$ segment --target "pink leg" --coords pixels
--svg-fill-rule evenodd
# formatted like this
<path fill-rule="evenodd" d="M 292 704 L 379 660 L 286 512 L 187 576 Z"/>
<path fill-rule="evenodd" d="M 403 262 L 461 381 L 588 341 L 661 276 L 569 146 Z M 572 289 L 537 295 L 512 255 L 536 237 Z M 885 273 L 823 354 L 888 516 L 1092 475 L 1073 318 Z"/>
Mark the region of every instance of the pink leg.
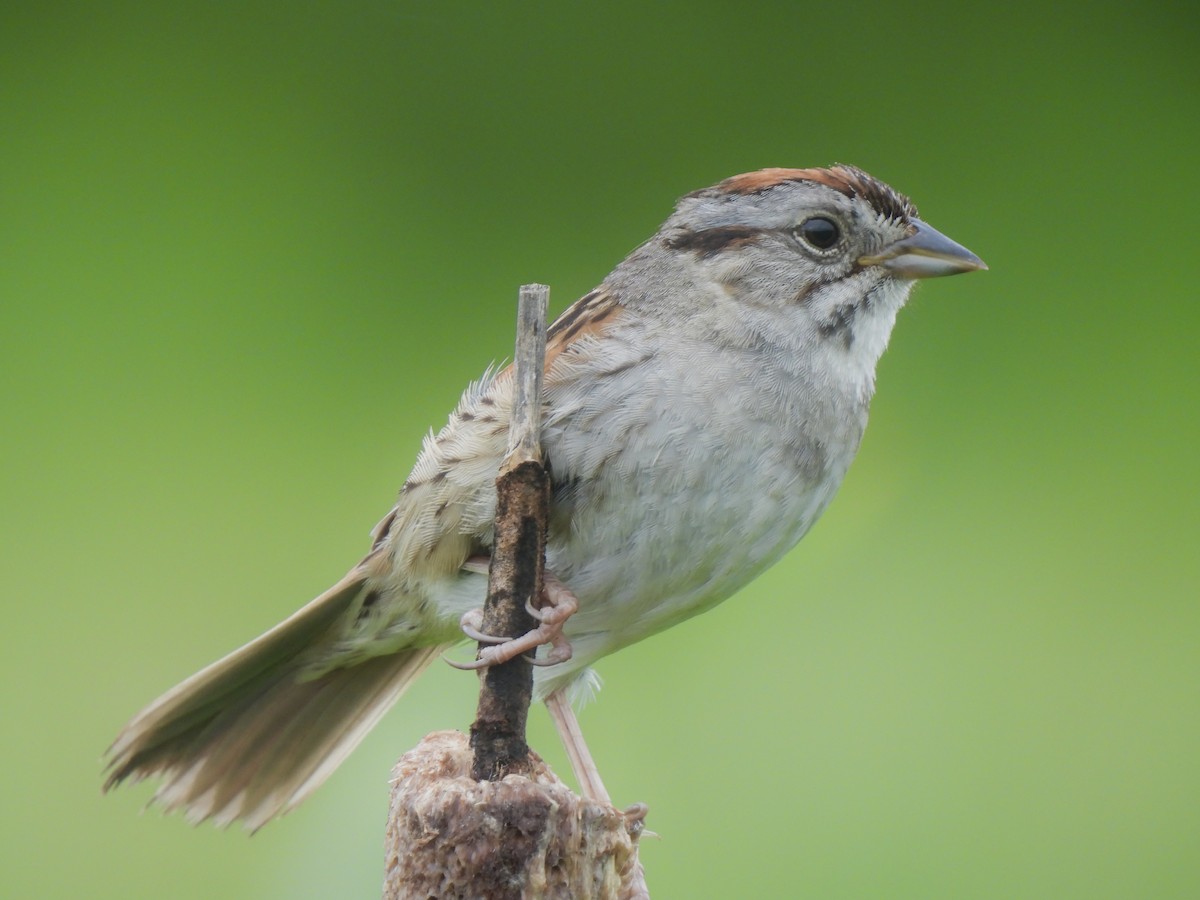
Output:
<path fill-rule="evenodd" d="M 560 688 L 546 697 L 545 703 L 565 748 L 574 774 L 584 798 L 608 806 L 612 804 L 583 736 L 578 720 L 564 692 Z"/>
<path fill-rule="evenodd" d="M 612 803 L 600 777 L 598 770 L 583 737 L 578 721 L 564 691 L 560 689 L 553 692 L 544 701 L 565 748 L 582 795 L 587 800 L 611 807 Z M 650 900 L 643 866 L 635 856 L 632 862 L 632 871 L 628 874 L 627 891 L 623 896 L 631 900 Z M 644 829 L 644 820 L 648 812 L 648 806 L 640 803 L 629 807 L 624 812 L 627 830 L 633 835 L 652 834 Z"/>

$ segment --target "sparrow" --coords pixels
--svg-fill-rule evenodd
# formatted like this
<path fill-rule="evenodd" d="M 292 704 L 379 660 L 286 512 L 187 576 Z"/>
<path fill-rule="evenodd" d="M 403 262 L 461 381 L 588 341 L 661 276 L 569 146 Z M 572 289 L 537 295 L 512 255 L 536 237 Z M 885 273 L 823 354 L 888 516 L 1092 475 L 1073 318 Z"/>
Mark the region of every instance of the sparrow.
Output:
<path fill-rule="evenodd" d="M 910 199 L 855 166 L 837 165 L 827 168 L 772 168 L 741 174 L 683 197 L 657 232 L 618 264 L 599 286 L 569 307 L 548 329 L 541 439 L 552 483 L 546 562 L 548 600 L 535 631 L 484 650 L 481 665 L 549 645 L 535 672 L 535 696 L 546 701 L 587 795 L 608 801 L 574 720 L 571 703 L 598 686 L 591 665 L 602 657 L 714 607 L 772 565 L 804 536 L 833 499 L 863 438 L 879 359 L 916 280 L 987 268 L 978 257 L 922 221 Z M 297 805 L 324 781 L 425 669 L 467 634 L 476 638 L 492 538 L 496 476 L 505 454 L 514 398 L 513 371 L 491 369 L 466 389 L 444 429 L 428 437 L 392 509 L 374 529 L 370 551 L 341 580 L 280 624 L 169 690 L 130 720 L 109 749 L 106 788 L 151 776 L 162 779 L 153 800 L 196 821 L 241 822 L 253 830 Z"/>

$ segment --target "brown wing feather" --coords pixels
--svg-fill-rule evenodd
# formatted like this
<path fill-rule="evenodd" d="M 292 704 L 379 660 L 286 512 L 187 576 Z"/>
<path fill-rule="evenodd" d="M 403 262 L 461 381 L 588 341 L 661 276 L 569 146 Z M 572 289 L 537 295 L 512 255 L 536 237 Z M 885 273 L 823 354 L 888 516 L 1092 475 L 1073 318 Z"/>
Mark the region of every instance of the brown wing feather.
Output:
<path fill-rule="evenodd" d="M 514 392 L 511 366 L 467 389 L 446 426 L 435 436 L 429 436 L 392 512 L 376 527 L 375 544 L 390 555 L 397 570 L 420 577 L 444 577 L 461 568 L 467 559 L 490 546 L 495 497 L 494 481 L 506 449 Z M 569 363 L 572 356 L 586 347 L 618 318 L 623 308 L 603 286 L 579 299 L 550 326 L 547 335 L 546 372 L 547 394 L 571 375 Z"/>

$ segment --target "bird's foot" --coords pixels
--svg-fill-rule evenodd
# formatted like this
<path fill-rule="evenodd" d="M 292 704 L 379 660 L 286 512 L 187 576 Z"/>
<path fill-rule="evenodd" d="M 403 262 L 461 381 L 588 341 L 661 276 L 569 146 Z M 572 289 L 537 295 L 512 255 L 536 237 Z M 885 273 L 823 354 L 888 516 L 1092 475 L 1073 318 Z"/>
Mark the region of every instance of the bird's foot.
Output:
<path fill-rule="evenodd" d="M 481 648 L 476 659 L 466 664 L 447 660 L 453 667 L 465 670 L 477 670 L 506 662 L 521 654 L 536 650 L 539 646 L 550 645 L 550 650 L 544 658 L 530 658 L 531 665 L 550 666 L 570 660 L 572 653 L 571 645 L 563 633 L 563 625 L 578 609 L 578 601 L 566 586 L 551 574 L 545 573 L 541 607 L 536 607 L 529 601 L 526 605 L 527 611 L 539 624 L 521 637 L 513 637 L 490 635 L 483 631 L 483 614 L 481 609 L 469 610 L 460 621 L 460 628 L 466 636 L 478 642 L 490 645 Z"/>

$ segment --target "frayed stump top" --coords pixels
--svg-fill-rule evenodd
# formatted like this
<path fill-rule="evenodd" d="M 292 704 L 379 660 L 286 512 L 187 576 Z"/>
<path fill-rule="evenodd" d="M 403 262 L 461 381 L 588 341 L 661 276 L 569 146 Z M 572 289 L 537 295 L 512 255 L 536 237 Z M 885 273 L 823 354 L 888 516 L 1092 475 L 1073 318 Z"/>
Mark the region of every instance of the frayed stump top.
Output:
<path fill-rule="evenodd" d="M 565 900 L 621 900 L 638 897 L 637 834 L 631 834 L 625 816 L 617 810 L 590 803 L 573 794 L 537 755 L 531 752 L 531 769 L 527 775 L 510 775 L 498 782 L 475 782 L 471 777 L 472 755 L 465 735 L 454 730 L 433 733 L 400 759 L 393 771 L 386 849 L 384 900 L 426 900 L 430 898 L 561 898 Z"/>

